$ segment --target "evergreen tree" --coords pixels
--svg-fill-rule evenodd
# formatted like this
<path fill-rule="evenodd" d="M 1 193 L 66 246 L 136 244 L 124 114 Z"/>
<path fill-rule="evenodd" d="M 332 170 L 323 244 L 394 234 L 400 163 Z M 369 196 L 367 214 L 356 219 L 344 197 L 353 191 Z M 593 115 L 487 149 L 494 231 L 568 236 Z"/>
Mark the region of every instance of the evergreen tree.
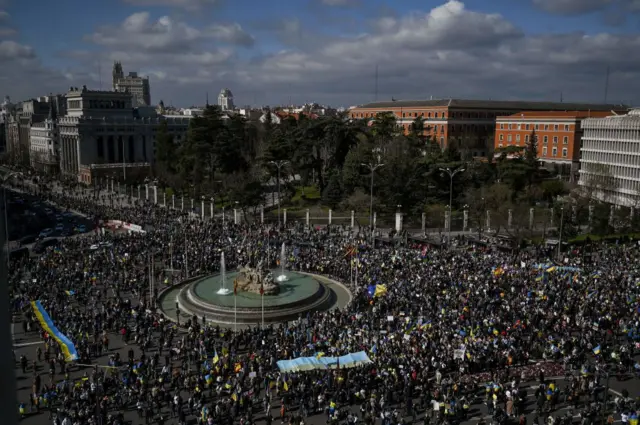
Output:
<path fill-rule="evenodd" d="M 335 209 L 339 205 L 343 198 L 343 192 L 341 178 L 340 174 L 337 172 L 333 172 L 330 177 L 328 181 L 327 185 L 322 194 L 323 203 L 333 209 Z"/>

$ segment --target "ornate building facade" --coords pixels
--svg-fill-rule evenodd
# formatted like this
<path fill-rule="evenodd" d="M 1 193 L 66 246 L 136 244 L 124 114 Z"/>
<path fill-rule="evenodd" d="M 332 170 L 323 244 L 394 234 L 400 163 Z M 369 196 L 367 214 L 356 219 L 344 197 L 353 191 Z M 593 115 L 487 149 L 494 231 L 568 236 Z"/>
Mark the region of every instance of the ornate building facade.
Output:
<path fill-rule="evenodd" d="M 113 67 L 112 78 L 113 90 L 122 93 L 130 93 L 132 97 L 132 105 L 135 107 L 151 105 L 150 90 L 149 78 L 138 76 L 137 72 L 129 72 L 129 74 L 125 76 L 121 62 L 115 62 Z"/>

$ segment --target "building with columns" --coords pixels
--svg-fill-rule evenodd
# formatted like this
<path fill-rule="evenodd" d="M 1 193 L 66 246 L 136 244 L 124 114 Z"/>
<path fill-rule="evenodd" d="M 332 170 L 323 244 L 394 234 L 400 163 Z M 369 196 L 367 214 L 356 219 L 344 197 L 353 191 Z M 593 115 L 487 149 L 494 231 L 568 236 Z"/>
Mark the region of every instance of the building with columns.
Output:
<path fill-rule="evenodd" d="M 58 119 L 60 142 L 60 168 L 62 173 L 88 185 L 97 175 L 112 177 L 118 179 L 130 179 L 141 173 L 148 172 L 155 159 L 155 136 L 163 119 L 167 121 L 170 133 L 174 135 L 176 142 L 182 141 L 187 134 L 190 117 L 166 117 L 147 111 L 141 117 L 136 109 L 132 108 L 132 94 L 109 91 L 98 91 L 88 90 L 85 86 L 80 89 L 72 88 L 67 94 L 67 115 Z"/>
<path fill-rule="evenodd" d="M 590 118 L 582 120 L 582 142 L 580 164 L 580 175 L 579 184 L 585 193 L 590 192 L 592 196 L 613 204 L 636 208 L 640 206 L 640 109 L 633 109 L 625 115 L 613 115 L 603 118 Z"/>

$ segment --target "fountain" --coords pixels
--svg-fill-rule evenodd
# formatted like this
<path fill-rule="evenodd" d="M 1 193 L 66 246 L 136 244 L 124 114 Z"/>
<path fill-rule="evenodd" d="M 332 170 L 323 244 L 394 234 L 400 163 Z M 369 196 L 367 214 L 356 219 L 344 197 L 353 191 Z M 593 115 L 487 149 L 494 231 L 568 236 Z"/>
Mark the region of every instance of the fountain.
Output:
<path fill-rule="evenodd" d="M 232 291 L 227 288 L 226 287 L 226 267 L 225 263 L 224 252 L 222 252 L 220 258 L 220 269 L 222 282 L 222 286 L 216 293 L 216 294 L 221 295 L 229 295 Z"/>
<path fill-rule="evenodd" d="M 284 241 L 281 247 L 280 259 L 281 271 L 281 275 L 276 278 L 277 283 L 278 282 L 284 282 L 288 280 L 288 278 L 285 274 L 285 267 L 286 257 L 285 244 Z"/>

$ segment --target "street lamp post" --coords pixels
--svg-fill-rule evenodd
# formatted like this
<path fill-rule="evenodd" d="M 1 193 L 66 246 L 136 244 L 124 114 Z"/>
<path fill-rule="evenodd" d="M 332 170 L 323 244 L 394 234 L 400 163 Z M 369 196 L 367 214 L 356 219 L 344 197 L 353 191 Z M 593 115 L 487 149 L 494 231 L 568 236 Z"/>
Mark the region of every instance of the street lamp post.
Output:
<path fill-rule="evenodd" d="M 374 162 L 368 163 L 361 163 L 361 165 L 369 169 L 371 177 L 370 180 L 370 198 L 369 221 L 369 226 L 371 230 L 372 240 L 374 240 L 373 215 L 373 196 L 374 178 L 375 170 L 385 165 L 379 162 L 379 158 L 377 163 L 372 163 Z"/>
<path fill-rule="evenodd" d="M 561 209 L 561 214 L 559 232 L 558 249 L 557 253 L 558 259 L 559 261 L 561 258 L 561 254 L 562 236 L 563 228 L 564 210 L 564 206 L 561 206 L 560 211 Z"/>
<path fill-rule="evenodd" d="M 456 174 L 466 171 L 463 167 L 456 170 L 452 170 L 449 168 L 439 168 L 439 172 L 440 171 L 449 175 L 450 179 L 449 216 L 448 223 L 448 239 L 447 243 L 450 248 L 451 244 L 451 233 L 452 211 L 452 198 L 453 184 L 453 180 Z"/>
<path fill-rule="evenodd" d="M 278 198 L 277 202 L 278 210 L 278 227 L 282 226 L 281 225 L 281 221 L 280 212 L 281 206 L 280 183 L 280 178 L 281 168 L 289 163 L 289 161 L 283 160 L 280 160 L 276 161 L 270 161 L 269 163 L 277 167 L 277 186 Z"/>

